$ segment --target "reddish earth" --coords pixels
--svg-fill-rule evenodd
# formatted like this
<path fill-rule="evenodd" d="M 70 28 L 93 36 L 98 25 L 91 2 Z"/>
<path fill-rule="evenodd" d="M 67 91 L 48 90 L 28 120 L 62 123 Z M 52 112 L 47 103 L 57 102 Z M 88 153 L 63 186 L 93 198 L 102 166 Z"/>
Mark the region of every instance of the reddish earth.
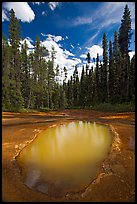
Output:
<path fill-rule="evenodd" d="M 2 113 L 2 200 L 5 202 L 9 201 L 16 202 L 47 201 L 101 201 L 99 202 L 112 201 L 121 202 L 126 201 L 130 202 L 135 201 L 135 113 L 111 113 L 83 110 L 65 110 L 63 111 L 58 111 L 43 113 L 12 113 L 10 112 Z M 57 196 L 51 197 L 45 194 L 30 189 L 23 184 L 23 180 L 18 167 L 15 157 L 23 147 L 30 143 L 37 136 L 39 132 L 46 129 L 55 124 L 61 124 L 75 120 L 85 120 L 109 125 L 113 132 L 113 141 L 111 149 L 107 157 L 100 166 L 95 178 L 91 183 L 87 184 L 84 189 L 78 192 L 68 192 L 64 197 Z"/>

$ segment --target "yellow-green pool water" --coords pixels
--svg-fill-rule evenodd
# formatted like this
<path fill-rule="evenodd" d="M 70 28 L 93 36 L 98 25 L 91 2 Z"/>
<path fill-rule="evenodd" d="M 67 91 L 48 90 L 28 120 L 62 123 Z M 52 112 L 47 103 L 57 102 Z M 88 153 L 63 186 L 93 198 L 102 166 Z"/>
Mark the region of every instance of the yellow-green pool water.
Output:
<path fill-rule="evenodd" d="M 21 169 L 23 177 L 24 183 L 30 188 L 48 194 L 58 194 L 62 195 L 68 192 L 78 191 L 85 187 L 94 179 L 97 171 L 101 162 L 105 159 L 110 149 L 112 138 L 109 128 L 106 126 L 95 123 L 85 122 L 80 121 L 78 122 L 71 122 L 67 124 L 49 128 L 38 135 L 38 137 L 30 144 L 22 150 L 17 158 L 17 161 Z"/>

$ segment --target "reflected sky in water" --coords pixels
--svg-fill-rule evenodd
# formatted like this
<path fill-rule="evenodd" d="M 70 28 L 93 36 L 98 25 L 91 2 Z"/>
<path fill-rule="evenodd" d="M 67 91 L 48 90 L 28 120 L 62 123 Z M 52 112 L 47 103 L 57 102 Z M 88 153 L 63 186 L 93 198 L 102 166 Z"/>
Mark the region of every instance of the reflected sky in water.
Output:
<path fill-rule="evenodd" d="M 67 124 L 49 128 L 49 129 L 41 133 L 30 145 L 23 149 L 17 158 L 17 161 L 22 170 L 24 182 L 27 186 L 33 189 L 40 191 L 44 193 L 54 193 L 57 191 L 60 193 L 71 191 L 82 188 L 86 185 L 95 177 L 98 167 L 99 163 L 106 157 L 110 148 L 112 138 L 109 129 L 105 126 L 94 123 L 79 121 L 81 122 L 72 122 Z"/>

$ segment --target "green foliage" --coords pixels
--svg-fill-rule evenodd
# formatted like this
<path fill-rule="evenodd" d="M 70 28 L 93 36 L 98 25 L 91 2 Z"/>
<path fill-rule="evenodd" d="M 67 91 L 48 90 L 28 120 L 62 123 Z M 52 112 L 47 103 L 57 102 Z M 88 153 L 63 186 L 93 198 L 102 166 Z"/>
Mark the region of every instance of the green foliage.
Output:
<path fill-rule="evenodd" d="M 11 10 L 9 33 L 10 39 L 10 46 L 5 36 L 2 37 L 2 110 L 7 111 L 32 112 L 36 110 L 41 111 L 47 111 L 68 108 L 78 109 L 81 108 L 115 112 L 134 111 L 135 89 L 135 55 L 130 62 L 128 52 L 131 36 L 131 22 L 130 11 L 126 5 L 119 33 L 114 31 L 114 42 L 110 41 L 108 46 L 106 33 L 104 33 L 102 41 L 103 53 L 103 63 L 99 62 L 99 53 L 94 60 L 95 68 L 91 67 L 90 66 L 91 57 L 89 52 L 87 55 L 87 62 L 86 66 L 83 65 L 81 76 L 79 79 L 78 66 L 76 65 L 72 76 L 68 79 L 67 67 L 61 68 L 58 65 L 55 67 L 56 50 L 53 46 L 50 54 L 46 48 L 41 45 L 39 36 L 36 37 L 34 52 L 28 54 L 28 49 L 26 41 L 21 47 L 21 52 L 20 49 L 20 26 L 13 10 Z M 46 55 L 48 57 L 47 61 L 42 57 Z M 108 55 L 108 50 L 109 52 L 109 58 Z"/>
<path fill-rule="evenodd" d="M 131 18 L 130 11 L 127 5 L 126 5 L 124 9 L 124 13 L 121 21 L 121 25 L 119 31 L 119 43 L 121 52 L 124 57 L 124 55 L 127 56 L 129 51 L 128 49 L 130 45 L 130 41 L 133 33 L 132 33 L 131 29 L 132 31 L 131 26 Z"/>
<path fill-rule="evenodd" d="M 92 108 L 93 110 L 110 112 L 134 112 L 135 110 L 135 103 L 131 102 L 127 102 L 123 103 L 117 104 L 103 103 L 96 105 L 95 104 Z"/>
<path fill-rule="evenodd" d="M 103 90 L 102 98 L 102 102 L 107 102 L 108 100 L 108 91 L 107 82 L 107 78 L 108 62 L 108 54 L 107 49 L 108 47 L 107 42 L 107 38 L 105 33 L 104 32 L 102 44 L 103 46 L 103 60 L 102 75 L 102 85 L 103 89 L 102 92 Z"/>

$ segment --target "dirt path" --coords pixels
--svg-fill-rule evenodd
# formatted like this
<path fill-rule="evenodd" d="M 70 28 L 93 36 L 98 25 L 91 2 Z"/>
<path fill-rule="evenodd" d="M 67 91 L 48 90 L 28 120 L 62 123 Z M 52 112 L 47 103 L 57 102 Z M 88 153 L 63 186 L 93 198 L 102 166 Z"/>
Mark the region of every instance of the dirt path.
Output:
<path fill-rule="evenodd" d="M 11 202 L 22 201 L 26 202 L 35 201 L 108 201 L 135 201 L 135 113 L 117 113 L 119 114 L 111 113 L 107 113 L 94 111 L 78 110 L 66 110 L 64 111 L 53 112 L 45 113 L 3 113 L 2 116 L 2 197 L 3 201 L 13 201 Z M 21 175 L 15 159 L 15 155 L 26 145 L 34 139 L 37 134 L 41 131 L 46 129 L 55 124 L 61 124 L 75 120 L 83 120 L 102 123 L 103 124 L 108 124 L 111 128 L 115 136 L 110 153 L 106 159 L 101 165 L 100 169 L 96 176 L 95 180 L 86 186 L 82 191 L 75 193 L 69 193 L 63 197 L 54 197 L 54 198 L 47 196 L 47 195 L 30 189 L 23 184 Z"/>

